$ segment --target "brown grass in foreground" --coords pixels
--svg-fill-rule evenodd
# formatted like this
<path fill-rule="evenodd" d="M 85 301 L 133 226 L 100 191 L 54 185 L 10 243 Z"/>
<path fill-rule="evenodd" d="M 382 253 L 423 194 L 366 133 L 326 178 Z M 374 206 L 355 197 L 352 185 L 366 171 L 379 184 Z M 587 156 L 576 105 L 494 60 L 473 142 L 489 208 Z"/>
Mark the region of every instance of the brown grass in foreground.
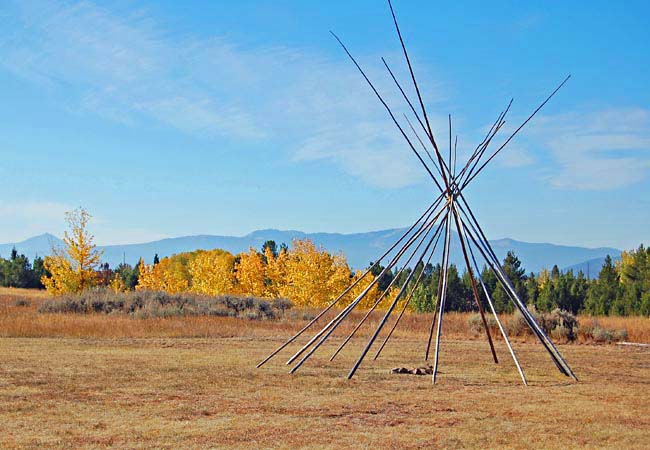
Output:
<path fill-rule="evenodd" d="M 287 350 L 260 370 L 254 365 L 305 322 L 299 319 L 280 322 L 206 317 L 143 319 L 104 315 L 38 314 L 35 308 L 47 297 L 29 292 L 0 289 L 0 347 L 0 448 L 48 447 L 55 448 L 459 448 L 650 448 L 650 418 L 647 413 L 650 382 L 650 348 L 607 345 L 560 345 L 560 350 L 581 380 L 576 384 L 559 374 L 540 345 L 522 338 L 513 343 L 531 385 L 524 388 L 502 341 L 496 341 L 500 364 L 494 365 L 482 336 L 471 337 L 465 314 L 446 314 L 438 385 L 432 386 L 429 376 L 389 375 L 391 367 L 420 365 L 430 316 L 410 314 L 379 360 L 372 362 L 372 352 L 352 381 L 344 378 L 366 340 L 354 339 L 333 363 L 327 361 L 346 329 L 323 348 L 296 375 L 289 376 L 284 362 L 291 352 Z M 603 326 L 629 329 L 630 339 L 648 342 L 648 318 L 598 318 Z M 14 306 L 28 294 L 29 306 Z"/>
<path fill-rule="evenodd" d="M 539 346 L 522 342 L 515 345 L 531 385 L 523 387 L 501 341 L 496 348 L 503 361 L 494 366 L 485 342 L 445 340 L 442 348 L 439 384 L 432 387 L 429 376 L 389 375 L 390 367 L 420 363 L 422 342 L 398 336 L 379 361 L 366 361 L 352 381 L 344 378 L 361 344 L 358 340 L 333 363 L 326 362 L 334 345 L 329 345 L 295 375 L 287 376 L 286 355 L 257 370 L 254 364 L 281 342 L 278 338 L 237 338 L 209 339 L 44 339 L 0 338 L 0 448 L 100 448 L 454 448 L 650 448 L 650 418 L 647 413 L 650 350 L 615 346 L 560 346 L 581 380 L 575 384 L 559 374 Z"/>

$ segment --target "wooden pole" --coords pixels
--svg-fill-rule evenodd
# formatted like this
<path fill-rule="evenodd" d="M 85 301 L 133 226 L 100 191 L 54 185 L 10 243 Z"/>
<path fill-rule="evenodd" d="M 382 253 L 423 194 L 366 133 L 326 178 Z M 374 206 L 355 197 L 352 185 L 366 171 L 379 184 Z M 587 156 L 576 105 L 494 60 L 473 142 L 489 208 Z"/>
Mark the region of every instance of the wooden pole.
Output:
<path fill-rule="evenodd" d="M 450 170 L 450 177 L 453 181 L 453 175 L 452 154 L 452 121 L 451 114 L 448 115 L 449 125 L 449 146 L 448 159 L 448 163 Z"/>
<path fill-rule="evenodd" d="M 514 289 L 497 260 L 496 265 L 491 255 L 489 256 L 490 251 L 486 252 L 482 247 L 483 244 L 491 248 L 489 242 L 481 241 L 481 245 L 472 234 L 472 231 L 464 224 L 465 230 L 497 277 L 497 279 L 522 315 L 531 329 L 546 349 L 560 372 L 572 378 L 576 381 L 578 380 L 573 372 L 552 342 L 530 314 Z M 473 226 L 470 221 L 470 226 Z"/>
<path fill-rule="evenodd" d="M 398 325 L 408 306 L 415 292 L 417 287 L 421 280 L 425 272 L 426 267 L 430 262 L 431 259 L 434 254 L 438 244 L 441 233 L 438 233 L 435 241 L 434 246 L 430 253 L 426 263 L 423 267 L 421 272 L 418 277 L 414 286 L 405 302 L 401 311 L 391 329 L 373 358 L 373 360 L 376 360 L 391 337 L 394 331 Z M 442 227 L 439 227 L 438 231 L 442 231 Z"/>
<path fill-rule="evenodd" d="M 414 236 L 411 236 L 407 242 L 402 247 L 380 274 L 362 294 L 361 297 L 364 296 L 367 291 L 389 270 L 391 270 L 394 265 L 404 252 L 418 237 L 426 225 L 429 219 L 435 210 L 436 209 L 430 211 Z M 288 360 L 286 364 L 290 364 L 292 362 L 321 336 L 329 327 L 333 326 L 340 316 L 349 308 L 354 307 L 353 304 L 349 305 L 335 317 L 313 337 L 295 354 Z"/>
<path fill-rule="evenodd" d="M 434 308 L 434 312 L 429 332 L 425 354 L 425 361 L 428 361 L 429 357 L 430 349 L 436 322 L 438 306 L 441 298 L 443 287 L 443 275 L 442 277 L 443 266 L 441 265 L 438 281 L 438 286 L 436 298 L 436 303 Z M 442 260 L 443 265 L 446 258 L 447 251 L 449 250 L 447 244 L 443 245 Z M 447 230 L 445 230 L 445 241 L 446 243 Z"/>
<path fill-rule="evenodd" d="M 498 360 L 490 332 L 485 316 L 484 310 L 480 300 L 480 298 L 467 252 L 459 219 L 458 214 L 455 208 L 453 208 L 453 201 L 452 203 L 453 214 L 457 229 L 463 255 L 470 278 L 473 294 L 480 313 L 481 318 L 487 337 L 493 357 L 495 363 L 498 363 Z"/>
<path fill-rule="evenodd" d="M 356 333 L 369 317 L 385 297 L 388 293 L 389 289 L 397 282 L 399 277 L 408 266 L 408 265 L 415 256 L 426 239 L 428 232 L 426 232 L 418 244 L 402 267 L 392 280 L 387 288 L 380 296 L 366 313 L 353 330 L 347 337 L 330 358 L 331 362 L 354 336 Z M 434 234 L 434 238 L 437 232 L 441 227 L 444 222 L 441 222 Z"/>
<path fill-rule="evenodd" d="M 337 35 L 332 32 L 330 32 L 335 38 L 355 65 L 367 83 L 371 88 L 376 96 L 380 101 L 399 130 L 411 149 L 437 186 L 442 190 L 442 188 L 427 165 L 413 145 L 412 143 L 395 117 L 391 109 L 382 97 L 350 52 Z"/>
<path fill-rule="evenodd" d="M 292 375 L 297 369 L 301 367 L 304 362 L 308 360 L 313 354 L 330 336 L 333 332 L 343 321 L 352 310 L 360 301 L 365 295 L 369 289 L 369 287 L 346 309 L 338 319 L 338 321 L 328 330 L 326 334 L 322 336 L 317 344 L 309 350 L 309 352 L 289 371 Z"/>
<path fill-rule="evenodd" d="M 399 26 L 391 0 L 388 1 L 389 6 L 395 27 L 412 80 L 427 128 L 428 133 L 427 134 L 435 150 L 447 189 L 449 192 L 449 184 L 445 175 L 445 165 L 435 140 L 426 111 L 422 97 L 414 73 Z M 447 168 L 447 173 L 449 173 L 449 168 Z"/>
<path fill-rule="evenodd" d="M 510 136 L 480 167 L 474 174 L 472 177 L 467 179 L 464 184 L 463 187 L 468 183 L 472 181 L 493 158 L 513 139 L 516 135 L 546 104 L 563 86 L 566 82 L 570 79 L 571 75 L 568 75 L 560 84 L 537 108 Z"/>
<path fill-rule="evenodd" d="M 504 329 L 498 317 L 497 313 L 483 279 L 480 270 L 473 253 L 471 245 L 468 240 L 468 249 L 475 267 L 477 274 L 480 283 L 489 306 L 495 319 L 499 329 L 517 368 L 524 385 L 528 384 L 523 371 Z M 465 235 L 464 229 L 462 231 Z"/>
<path fill-rule="evenodd" d="M 477 148 L 470 159 L 467 162 L 465 166 L 457 178 L 459 181 L 459 185 L 463 186 L 464 184 L 462 181 L 463 177 L 468 178 L 477 165 L 480 160 L 494 138 L 501 128 L 505 123 L 504 119 L 512 105 L 513 99 L 511 99 L 505 110 L 501 112 L 500 116 L 497 119 L 483 141 Z"/>
<path fill-rule="evenodd" d="M 347 378 L 351 379 L 368 352 L 384 326 L 399 300 L 405 291 L 411 279 L 414 275 L 416 271 L 412 271 L 406 279 L 404 284 L 391 304 L 377 328 L 372 336 L 355 364 L 348 374 Z M 434 240 L 433 236 L 429 241 L 416 266 L 420 263 L 428 252 L 430 247 Z M 449 221 L 449 212 L 447 212 L 444 220 Z"/>
<path fill-rule="evenodd" d="M 270 354 L 255 367 L 259 368 L 293 342 L 316 322 L 333 307 L 370 272 L 375 267 L 408 236 L 417 225 L 432 209 L 436 208 L 440 201 L 444 198 L 441 194 L 424 212 L 408 230 L 371 266 L 365 272 L 360 278 L 353 283 L 345 290 L 302 329 Z"/>
<path fill-rule="evenodd" d="M 451 214 L 447 214 L 447 220 L 445 242 L 445 257 L 443 261 L 443 270 L 442 274 L 443 280 L 443 286 L 439 303 L 440 303 L 439 309 L 440 307 L 436 336 L 436 341 L 434 357 L 434 365 L 432 377 L 432 383 L 435 384 L 437 379 L 437 374 L 439 359 L 440 338 L 441 334 L 443 316 L 445 305 L 447 286 L 447 279 L 449 256 L 449 249 L 451 228 L 450 226 Z"/>
<path fill-rule="evenodd" d="M 294 373 L 327 339 L 332 333 L 357 305 L 382 276 L 396 264 L 403 254 L 421 234 L 424 228 L 421 228 L 408 242 L 385 268 L 380 274 L 355 300 L 342 311 L 327 325 L 293 356 L 288 360 L 287 364 L 291 364 L 296 359 L 318 339 L 321 338 L 312 349 L 300 360 L 298 364 L 291 369 L 290 373 Z M 440 211 L 444 211 L 446 206 Z M 433 219 L 431 223 L 436 222 Z"/>

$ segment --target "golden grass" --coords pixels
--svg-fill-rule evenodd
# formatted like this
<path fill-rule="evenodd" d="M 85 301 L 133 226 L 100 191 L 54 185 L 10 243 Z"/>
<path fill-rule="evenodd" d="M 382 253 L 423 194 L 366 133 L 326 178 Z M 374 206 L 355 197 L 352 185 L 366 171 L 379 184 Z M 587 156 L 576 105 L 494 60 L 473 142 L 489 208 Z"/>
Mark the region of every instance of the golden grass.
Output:
<path fill-rule="evenodd" d="M 590 317 L 580 316 L 579 319 L 587 324 L 590 320 L 594 320 L 604 328 L 617 330 L 618 329 L 626 329 L 628 333 L 628 341 L 640 343 L 650 343 L 650 318 L 646 317 Z"/>
<path fill-rule="evenodd" d="M 377 362 L 370 355 L 352 381 L 344 378 L 366 340 L 356 337 L 333 363 L 326 361 L 360 314 L 295 375 L 289 376 L 283 363 L 292 352 L 286 351 L 261 369 L 254 365 L 306 322 L 302 320 L 258 321 L 209 317 L 180 317 L 160 319 L 133 319 L 125 316 L 38 314 L 37 307 L 47 296 L 41 292 L 0 289 L 0 448 L 46 447 L 51 448 L 545 448 L 650 448 L 650 418 L 648 414 L 650 348 L 609 345 L 559 345 L 560 350 L 581 380 L 575 384 L 559 374 L 540 345 L 527 338 L 517 338 L 513 344 L 531 385 L 523 388 L 502 340 L 496 342 L 501 363 L 493 365 L 484 337 L 470 334 L 466 314 L 445 314 L 439 384 L 432 387 L 429 376 L 389 375 L 390 367 L 422 365 L 423 347 L 431 316 L 410 314 Z M 604 328 L 628 328 L 629 340 L 650 342 L 650 321 L 646 318 L 596 318 Z M 30 306 L 14 306 L 21 297 L 31 300 Z"/>
<path fill-rule="evenodd" d="M 333 349 L 332 344 L 293 376 L 287 375 L 283 357 L 258 370 L 254 364 L 281 342 L 278 338 L 231 338 L 67 339 L 1 338 L 2 360 L 0 367 L 0 448 L 100 448 L 532 448 L 650 448 L 650 418 L 647 413 L 649 350 L 614 346 L 564 346 L 560 348 L 582 381 L 573 384 L 559 374 L 539 346 L 523 342 L 515 345 L 531 383 L 529 387 L 522 386 L 501 342 L 497 348 L 504 361 L 495 367 L 484 342 L 448 340 L 443 341 L 439 384 L 432 387 L 430 377 L 388 374 L 390 367 L 421 362 L 422 341 L 399 337 L 378 362 L 365 361 L 353 381 L 344 378 L 362 342 L 357 341 L 332 364 L 325 359 Z"/>
<path fill-rule="evenodd" d="M 31 289 L 16 288 L 0 287 L 0 299 L 6 299 L 4 298 L 15 299 L 21 298 L 32 299 L 39 299 L 43 300 L 51 297 L 45 290 Z"/>
<path fill-rule="evenodd" d="M 45 291 L 7 288 L 0 288 L 0 337 L 94 337 L 99 338 L 196 337 L 289 336 L 306 324 L 305 320 L 291 319 L 280 321 L 250 321 L 232 318 L 199 316 L 137 319 L 122 315 L 90 314 L 86 315 L 64 314 L 39 314 L 36 309 L 44 301 L 51 298 Z M 650 343 L 650 317 L 597 317 L 579 316 L 579 323 L 591 324 L 594 320 L 602 327 L 613 330 L 624 329 L 628 331 L 628 342 Z M 432 318 L 432 314 L 405 314 L 394 336 L 423 339 L 427 334 Z M 460 339 L 484 340 L 484 336 L 473 333 L 467 323 L 471 313 L 446 313 L 444 319 L 444 335 Z M 363 316 L 364 312 L 354 312 L 340 329 L 339 335 L 347 335 Z M 368 324 L 359 331 L 359 335 L 368 336 L 382 317 L 383 312 L 376 312 L 370 317 Z M 519 342 L 535 342 L 535 338 L 530 335 L 510 337 Z M 314 315 L 319 311 L 295 310 L 288 315 L 299 317 L 306 313 Z M 506 327 L 514 318 L 510 315 L 503 315 L 501 319 Z M 16 306 L 15 302 L 21 299 L 29 300 L 30 306 Z M 502 339 L 497 331 L 493 329 L 493 337 L 497 340 Z M 320 321 L 325 324 L 330 315 Z M 392 326 L 393 317 L 387 326 Z M 581 338 L 580 343 L 586 342 Z"/>

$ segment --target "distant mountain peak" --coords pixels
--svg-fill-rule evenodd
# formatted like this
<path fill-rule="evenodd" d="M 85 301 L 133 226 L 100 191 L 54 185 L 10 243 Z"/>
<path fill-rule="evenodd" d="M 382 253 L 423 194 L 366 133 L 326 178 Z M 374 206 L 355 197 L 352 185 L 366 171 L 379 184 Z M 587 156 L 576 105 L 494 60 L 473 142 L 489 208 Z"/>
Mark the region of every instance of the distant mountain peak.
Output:
<path fill-rule="evenodd" d="M 61 239 L 54 235 L 50 233 L 45 233 L 38 235 L 28 238 L 21 242 L 26 242 L 38 240 L 51 240 L 60 241 Z"/>
<path fill-rule="evenodd" d="M 291 245 L 292 240 L 308 238 L 332 253 L 344 253 L 351 267 L 358 269 L 364 268 L 391 246 L 394 242 L 406 229 L 398 228 L 357 233 L 307 233 L 296 230 L 282 230 L 270 228 L 254 231 L 243 236 L 196 235 L 167 238 L 151 242 L 122 245 L 98 246 L 103 252 L 103 260 L 113 267 L 124 261 L 135 265 L 141 256 L 147 262 L 152 262 L 155 253 L 162 257 L 194 250 L 220 248 L 235 254 L 246 251 L 251 247 L 259 250 L 266 240 L 274 240 L 278 245 L 284 243 Z M 519 241 L 509 238 L 502 238 L 491 242 L 498 257 L 502 259 L 509 250 L 513 250 L 519 258 L 527 272 L 538 272 L 543 268 L 550 268 L 557 264 L 561 268 L 588 268 L 592 277 L 596 276 L 600 268 L 598 264 L 608 254 L 614 258 L 620 257 L 620 250 L 612 248 L 584 248 L 542 243 L 531 243 Z M 46 256 L 50 254 L 52 245 L 61 245 L 63 241 L 48 232 L 16 243 L 0 244 L 0 255 L 7 257 L 15 245 L 17 250 L 32 259 L 36 256 Z M 452 240 L 451 261 L 462 271 L 464 264 L 458 240 L 455 236 Z"/>

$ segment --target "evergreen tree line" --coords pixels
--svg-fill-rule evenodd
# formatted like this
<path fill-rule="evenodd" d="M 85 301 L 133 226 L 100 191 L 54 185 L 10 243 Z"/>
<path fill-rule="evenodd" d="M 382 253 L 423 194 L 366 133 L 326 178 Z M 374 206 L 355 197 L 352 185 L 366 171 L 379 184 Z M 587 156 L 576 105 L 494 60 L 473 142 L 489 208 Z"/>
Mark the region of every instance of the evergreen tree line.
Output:
<path fill-rule="evenodd" d="M 608 255 L 597 278 L 589 281 L 581 270 L 576 274 L 571 270 L 563 272 L 555 265 L 551 271 L 543 270 L 537 274 L 531 273 L 527 274 L 518 257 L 512 252 L 508 252 L 502 263 L 503 269 L 521 300 L 542 312 L 549 312 L 558 308 L 575 314 L 582 313 L 594 315 L 637 315 L 650 316 L 650 249 L 642 245 L 636 250 L 622 253 L 621 260 L 615 264 Z M 31 264 L 25 255 L 19 254 L 14 247 L 8 260 L 0 257 L 0 286 L 22 288 L 43 288 L 42 279 L 51 276 L 46 261 L 37 256 Z M 417 312 L 432 312 L 435 307 L 442 270 L 440 264 L 419 264 L 403 299 L 409 296 L 416 279 L 421 279 L 410 300 L 411 308 Z M 477 309 L 473 295 L 470 274 L 464 270 L 462 275 L 453 263 L 448 269 L 448 287 L 445 307 L 447 311 L 473 311 Z M 93 269 L 97 280 L 92 284 L 117 287 L 121 290 L 134 290 L 142 280 L 140 265 L 121 264 L 112 270 L 107 263 L 100 264 Z M 479 276 L 474 274 L 480 297 L 484 307 L 488 307 L 481 280 L 498 313 L 514 313 L 514 306 L 492 271 L 484 266 Z M 389 288 L 395 294 L 403 286 L 412 269 L 408 268 L 401 273 L 395 269 L 384 274 L 377 284 L 377 291 L 382 292 Z M 251 250 L 260 260 L 260 265 L 268 264 L 267 258 L 276 259 L 281 253 L 273 241 L 264 244 L 261 255 Z M 380 264 L 371 270 L 374 277 L 379 276 L 383 269 Z M 235 266 L 241 265 L 242 254 L 232 259 Z M 160 261 L 157 254 L 151 267 L 156 267 Z M 288 248 L 284 243 L 280 248 L 286 253 Z"/>
<path fill-rule="evenodd" d="M 44 259 L 38 256 L 31 263 L 28 257 L 23 254 L 19 254 L 14 247 L 8 259 L 0 257 L 0 287 L 44 289 L 44 286 L 41 280 L 45 276 L 51 276 L 50 272 L 44 267 Z M 112 280 L 119 278 L 127 289 L 133 290 L 138 283 L 139 275 L 137 265 L 121 264 L 114 269 L 110 268 L 108 263 L 104 263 L 99 266 L 97 271 L 98 285 L 109 285 Z M 156 254 L 154 262 L 157 262 L 158 258 Z"/>
<path fill-rule="evenodd" d="M 43 289 L 41 278 L 48 273 L 44 267 L 44 260 L 37 256 L 31 264 L 29 260 L 24 254 L 19 254 L 14 247 L 8 259 L 0 257 L 0 286 L 4 287 L 27 288 L 32 288 Z"/>
<path fill-rule="evenodd" d="M 598 278 L 589 281 L 581 270 L 576 274 L 571 270 L 563 272 L 555 265 L 550 272 L 544 269 L 537 274 L 526 272 L 517 256 L 510 251 L 504 259 L 502 266 L 520 299 L 528 305 L 533 305 L 539 312 L 549 312 L 558 308 L 575 314 L 608 315 L 637 315 L 650 316 L 650 248 L 639 247 L 636 251 L 623 252 L 620 262 L 614 264 L 610 256 L 606 257 Z M 421 276 L 421 280 L 411 298 L 411 307 L 418 312 L 432 312 L 435 308 L 442 268 L 439 264 L 419 264 L 403 297 L 408 298 L 416 279 Z M 478 309 L 474 300 L 470 275 L 466 270 L 461 274 L 453 263 L 448 270 L 448 286 L 445 311 L 474 311 Z M 490 296 L 498 313 L 514 313 L 514 305 L 492 271 L 484 265 L 480 275 L 474 274 L 483 307 L 488 308 L 481 280 Z M 385 274 L 379 282 L 379 290 L 385 290 L 393 281 L 393 286 L 402 287 L 412 269 L 407 269 L 397 276 L 397 270 Z M 378 266 L 372 272 L 378 276 L 384 267 Z"/>

